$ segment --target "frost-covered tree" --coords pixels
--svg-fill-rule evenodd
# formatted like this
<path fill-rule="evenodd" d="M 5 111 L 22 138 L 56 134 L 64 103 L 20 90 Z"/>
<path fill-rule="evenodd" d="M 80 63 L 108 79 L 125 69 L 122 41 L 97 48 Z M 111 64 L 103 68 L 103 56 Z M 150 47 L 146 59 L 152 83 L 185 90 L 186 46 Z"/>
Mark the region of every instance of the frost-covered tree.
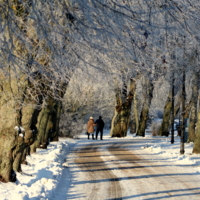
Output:
<path fill-rule="evenodd" d="M 137 1 L 123 1 L 113 0 L 93 1 L 95 0 L 87 1 L 71 1 L 74 8 L 73 14 L 77 20 L 77 32 L 75 39 L 77 43 L 83 45 L 81 51 L 82 53 L 86 48 L 89 53 L 91 48 L 96 53 L 92 55 L 93 59 L 97 57 L 103 60 L 107 64 L 106 68 L 101 65 L 97 65 L 93 62 L 95 68 L 101 70 L 105 70 L 106 74 L 108 72 L 120 81 L 125 69 L 129 69 L 125 76 L 134 78 L 133 74 L 136 72 L 140 74 L 144 74 L 149 77 L 151 82 L 155 83 L 159 76 L 165 73 L 171 74 L 171 71 L 177 71 L 184 62 L 185 57 L 182 52 L 183 47 L 183 43 L 179 42 L 180 46 L 178 48 L 177 55 L 178 68 L 175 66 L 173 57 L 174 55 L 173 51 L 174 35 L 188 38 L 187 42 L 191 41 L 198 42 L 198 24 L 196 20 L 198 15 L 198 5 L 196 1 L 168 1 L 164 0 L 154 1 L 145 1 L 141 0 Z M 128 83 L 121 81 L 121 94 L 125 88 L 123 86 Z M 189 30 L 188 28 L 190 24 L 194 24 Z M 86 60 L 84 57 L 79 55 L 81 59 Z M 108 59 L 104 59 L 105 52 Z M 112 59 L 112 62 L 107 61 Z"/>
<path fill-rule="evenodd" d="M 15 175 L 14 171 L 21 171 L 21 163 L 24 152 L 36 140 L 38 144 L 37 147 L 47 143 L 47 135 L 51 127 L 58 135 L 58 130 L 60 114 L 60 106 L 65 90 L 74 68 L 75 61 L 72 57 L 73 52 L 71 51 L 72 41 L 68 40 L 73 28 L 72 26 L 73 22 L 67 9 L 69 5 L 66 1 L 47 1 L 43 2 L 31 0 L 29 1 L 1 1 L 0 8 L 0 43 L 1 47 L 0 52 L 0 64 L 1 88 L 0 103 L 1 116 L 0 121 L 1 125 L 0 132 L 0 162 L 0 179 L 6 182 L 15 180 Z"/>
<path fill-rule="evenodd" d="M 74 81 L 80 81 L 80 72 L 75 80 L 76 70 L 81 70 L 83 74 L 87 74 L 86 81 L 90 80 L 93 73 L 98 74 L 98 86 L 94 85 L 85 90 L 84 86 L 74 95 L 75 100 L 70 97 L 66 104 L 70 111 L 76 112 L 79 116 L 87 114 L 89 109 L 94 107 L 101 115 L 105 114 L 104 99 L 106 93 L 110 90 L 115 93 L 116 99 L 112 95 L 112 100 L 105 104 L 110 106 L 110 102 L 117 102 L 115 106 L 122 108 L 112 124 L 116 134 L 122 136 L 126 135 L 131 110 L 131 106 L 126 107 L 127 97 L 131 94 L 131 101 L 133 97 L 130 85 L 130 94 L 128 90 L 129 80 L 134 80 L 135 87 L 141 80 L 136 77 L 145 77 L 141 95 L 144 103 L 141 112 L 138 128 L 138 135 L 144 136 L 153 94 L 154 85 L 162 76 L 171 84 L 171 74 L 183 76 L 182 74 L 189 74 L 198 70 L 199 65 L 190 64 L 198 57 L 195 50 L 199 43 L 199 5 L 197 0 L 175 0 L 171 1 L 161 0 L 81 0 L 50 0 L 46 1 L 26 0 L 12 0 L 8 1 L 0 0 L 0 75 L 1 79 L 0 84 L 1 95 L 0 104 L 1 115 L 0 142 L 1 158 L 0 172 L 1 180 L 6 181 L 14 180 L 14 171 L 20 171 L 20 163 L 24 154 L 31 145 L 33 152 L 38 147 L 46 148 L 49 139 L 58 140 L 59 124 L 62 108 L 63 97 L 69 98 L 70 94 L 64 95 L 73 75 Z M 108 86 L 102 93 L 98 94 L 100 80 L 106 79 Z M 124 120 L 124 134 L 119 134 L 117 126 Z M 83 101 L 77 101 L 78 94 L 83 94 Z M 92 103 L 97 104 L 95 108 Z M 86 97 L 90 97 L 88 102 Z M 194 105 L 197 102 L 193 100 Z M 95 99 L 99 96 L 98 101 Z"/>

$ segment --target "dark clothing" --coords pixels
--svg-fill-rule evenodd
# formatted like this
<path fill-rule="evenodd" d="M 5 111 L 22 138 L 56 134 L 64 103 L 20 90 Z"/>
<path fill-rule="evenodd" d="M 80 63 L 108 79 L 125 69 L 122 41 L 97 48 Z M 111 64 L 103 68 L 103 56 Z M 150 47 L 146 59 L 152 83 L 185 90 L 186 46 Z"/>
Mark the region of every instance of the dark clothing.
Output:
<path fill-rule="evenodd" d="M 92 132 L 92 138 L 94 141 L 95 137 L 94 139 L 94 134 Z M 88 141 L 90 138 L 90 133 L 88 133 Z"/>
<path fill-rule="evenodd" d="M 98 137 L 98 133 L 100 132 L 100 138 L 102 141 L 103 137 L 103 131 L 104 125 L 105 125 L 103 120 L 100 118 L 95 121 L 96 129 L 96 141 Z"/>
<path fill-rule="evenodd" d="M 104 121 L 101 119 L 97 119 L 95 122 L 97 128 L 102 129 L 104 128 Z"/>
<path fill-rule="evenodd" d="M 103 140 L 103 129 L 98 129 L 97 127 L 96 132 L 96 141 L 98 137 L 98 133 L 100 132 L 100 139 Z"/>

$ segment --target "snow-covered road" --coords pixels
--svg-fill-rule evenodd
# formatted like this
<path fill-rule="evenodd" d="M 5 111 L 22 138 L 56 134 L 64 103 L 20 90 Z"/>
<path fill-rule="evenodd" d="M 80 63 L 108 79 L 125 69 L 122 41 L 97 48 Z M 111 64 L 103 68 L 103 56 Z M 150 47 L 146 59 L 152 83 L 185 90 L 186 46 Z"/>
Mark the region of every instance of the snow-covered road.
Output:
<path fill-rule="evenodd" d="M 37 153 L 27 156 L 28 165 L 22 165 L 23 173 L 17 173 L 17 181 L 14 183 L 0 183 L 0 200 L 67 200 L 71 199 L 98 200 L 129 199 L 139 200 L 140 199 L 171 199 L 186 200 L 200 199 L 200 154 L 192 154 L 193 143 L 185 143 L 185 154 L 180 156 L 180 137 L 176 135 L 174 144 L 171 144 L 170 137 L 153 136 L 148 131 L 145 137 L 137 137 L 131 134 L 124 138 L 111 138 L 108 130 L 104 135 L 104 141 L 88 140 L 85 134 L 80 135 L 79 139 L 59 138 L 59 142 L 51 142 L 46 149 L 37 149 Z"/>
<path fill-rule="evenodd" d="M 169 161 L 159 154 L 149 152 L 141 148 L 141 143 L 145 141 L 139 138 L 134 140 L 123 139 L 121 140 L 105 140 L 101 141 L 91 140 L 87 142 L 78 142 L 68 155 L 67 159 L 68 165 L 62 176 L 61 180 L 53 197 L 60 200 L 69 199 L 100 200 L 104 199 L 108 200 L 121 199 L 143 199 L 141 200 L 168 199 L 185 200 L 191 199 L 195 200 L 200 199 L 200 173 L 194 173 L 194 167 L 190 165 L 177 165 L 177 163 Z M 66 180 L 70 178 L 71 182 Z M 148 142 L 152 142 L 150 138 Z"/>

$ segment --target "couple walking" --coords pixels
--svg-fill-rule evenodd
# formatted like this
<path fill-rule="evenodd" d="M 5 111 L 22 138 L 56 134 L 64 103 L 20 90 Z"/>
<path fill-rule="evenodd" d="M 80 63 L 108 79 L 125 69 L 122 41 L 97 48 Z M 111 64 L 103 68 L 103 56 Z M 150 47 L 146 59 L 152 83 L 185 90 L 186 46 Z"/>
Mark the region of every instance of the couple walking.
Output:
<path fill-rule="evenodd" d="M 97 141 L 99 131 L 100 133 L 100 139 L 103 140 L 103 135 L 104 121 L 103 121 L 101 116 L 98 117 L 100 118 L 96 120 L 94 124 L 94 120 L 93 117 L 90 117 L 90 118 L 87 124 L 87 128 L 88 140 L 90 136 L 91 133 L 92 135 L 92 139 L 95 139 L 94 136 L 94 126 L 96 126 L 96 139 Z"/>

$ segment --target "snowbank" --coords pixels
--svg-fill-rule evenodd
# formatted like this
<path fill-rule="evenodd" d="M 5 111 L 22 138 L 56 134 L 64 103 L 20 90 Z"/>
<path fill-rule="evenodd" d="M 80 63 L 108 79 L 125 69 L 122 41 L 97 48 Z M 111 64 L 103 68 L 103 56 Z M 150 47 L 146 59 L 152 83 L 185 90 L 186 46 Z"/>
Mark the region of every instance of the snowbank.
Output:
<path fill-rule="evenodd" d="M 62 170 L 64 166 L 66 154 L 69 149 L 69 145 L 68 144 L 70 140 L 66 141 L 62 141 L 56 142 L 51 142 L 47 149 L 37 149 L 37 152 L 35 154 L 31 154 L 31 156 L 27 156 L 28 165 L 22 165 L 22 169 L 23 173 L 17 173 L 17 183 L 0 183 L 0 200 L 17 200 L 40 199 L 49 199 L 52 195 L 52 193 L 56 187 L 59 181 L 61 176 Z"/>

